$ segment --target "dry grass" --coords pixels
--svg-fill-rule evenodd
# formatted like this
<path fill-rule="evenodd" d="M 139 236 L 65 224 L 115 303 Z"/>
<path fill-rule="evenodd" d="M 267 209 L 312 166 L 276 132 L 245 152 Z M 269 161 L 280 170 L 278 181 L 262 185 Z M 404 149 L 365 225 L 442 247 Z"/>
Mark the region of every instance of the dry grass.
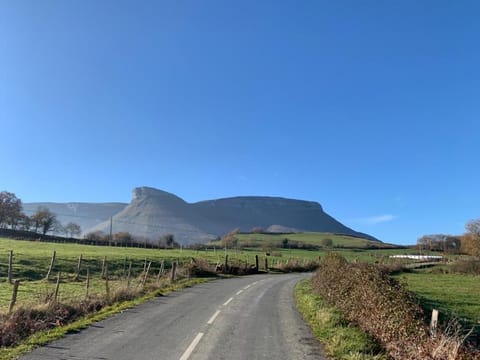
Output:
<path fill-rule="evenodd" d="M 349 263 L 343 258 L 335 254 L 331 254 L 323 259 L 313 280 L 317 293 L 329 303 L 335 306 L 343 312 L 348 320 L 358 324 L 362 329 L 370 334 L 385 348 L 392 359 L 401 360 L 425 360 L 429 359 L 442 360 L 475 359 L 479 355 L 464 346 L 464 339 L 448 331 L 439 331 L 435 337 L 430 337 L 428 327 L 423 323 L 424 315 L 422 310 L 412 293 L 408 291 L 405 285 L 390 277 L 387 271 L 371 264 Z"/>

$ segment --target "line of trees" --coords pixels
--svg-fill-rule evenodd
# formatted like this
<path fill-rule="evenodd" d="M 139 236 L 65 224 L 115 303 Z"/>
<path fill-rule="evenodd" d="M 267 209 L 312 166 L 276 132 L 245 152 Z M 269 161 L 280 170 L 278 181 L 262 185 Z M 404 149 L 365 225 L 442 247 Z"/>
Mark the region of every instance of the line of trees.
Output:
<path fill-rule="evenodd" d="M 3 229 L 30 231 L 44 235 L 51 233 L 65 235 L 71 237 L 75 237 L 80 235 L 82 231 L 80 226 L 74 222 L 70 222 L 64 226 L 58 220 L 56 215 L 47 208 L 43 207 L 39 207 L 35 213 L 30 216 L 26 215 L 23 211 L 22 201 L 13 193 L 5 191 L 1 191 L 0 194 L 0 228 Z"/>
<path fill-rule="evenodd" d="M 3 191 L 0 194 L 0 229 L 5 229 L 25 231 L 45 235 L 53 234 L 71 238 L 78 238 L 82 233 L 82 229 L 77 223 L 71 222 L 64 225 L 58 220 L 57 215 L 45 207 L 39 207 L 33 215 L 29 216 L 23 212 L 22 202 L 14 193 Z M 111 244 L 117 246 L 145 246 L 163 248 L 179 248 L 180 244 L 175 239 L 173 234 L 165 234 L 160 236 L 155 243 L 146 238 L 139 238 L 134 236 L 128 232 L 118 232 L 111 234 L 106 234 L 100 231 L 88 233 L 84 236 L 84 240 L 90 241 L 94 244 Z"/>
<path fill-rule="evenodd" d="M 87 233 L 84 237 L 85 240 L 92 241 L 92 243 L 104 242 L 116 246 L 133 246 L 137 247 L 142 244 L 147 248 L 147 244 L 151 247 L 167 249 L 174 248 L 179 248 L 182 246 L 177 242 L 176 242 L 173 234 L 166 234 L 162 235 L 157 239 L 156 243 L 151 241 L 147 238 L 143 237 L 138 237 L 134 236 L 128 232 L 118 232 L 111 234 L 106 234 L 101 231 L 95 231 L 93 232 Z"/>
<path fill-rule="evenodd" d="M 462 235 L 455 236 L 440 234 L 427 235 L 423 236 L 417 240 L 417 247 L 422 250 L 441 251 L 446 252 L 467 254 L 476 257 L 480 257 L 480 219 L 469 220 L 465 226 L 466 233 Z"/>

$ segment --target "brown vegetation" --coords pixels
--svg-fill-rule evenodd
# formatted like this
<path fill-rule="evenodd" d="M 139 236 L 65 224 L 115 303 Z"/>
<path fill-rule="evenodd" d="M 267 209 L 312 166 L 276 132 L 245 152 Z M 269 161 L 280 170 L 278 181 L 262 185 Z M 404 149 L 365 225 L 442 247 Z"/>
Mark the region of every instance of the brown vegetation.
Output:
<path fill-rule="evenodd" d="M 439 331 L 435 337 L 431 337 L 427 327 L 424 323 L 424 313 L 415 298 L 403 285 L 389 276 L 388 272 L 372 264 L 350 263 L 340 256 L 332 253 L 323 259 L 314 277 L 314 283 L 317 293 L 329 303 L 341 310 L 349 320 L 359 325 L 362 329 L 370 334 L 385 348 L 392 359 L 399 360 L 419 360 L 434 359 L 439 360 L 480 359 L 480 355 L 468 350 L 464 345 L 462 336 Z"/>

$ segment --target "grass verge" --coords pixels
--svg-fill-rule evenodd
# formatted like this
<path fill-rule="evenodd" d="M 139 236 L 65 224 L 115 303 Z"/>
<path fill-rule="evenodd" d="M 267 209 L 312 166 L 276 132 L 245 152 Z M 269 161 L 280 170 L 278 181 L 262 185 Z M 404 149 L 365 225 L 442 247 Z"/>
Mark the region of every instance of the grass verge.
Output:
<path fill-rule="evenodd" d="M 308 322 L 318 340 L 323 344 L 326 354 L 330 357 L 336 360 L 386 360 L 387 356 L 383 353 L 379 347 L 367 334 L 363 332 L 357 327 L 347 321 L 338 310 L 333 307 L 327 305 L 319 296 L 314 294 L 313 290 L 313 286 L 310 280 L 303 280 L 296 285 L 295 294 L 297 308 L 302 315 L 304 320 Z"/>
<path fill-rule="evenodd" d="M 212 280 L 212 278 L 194 278 L 181 280 L 176 283 L 151 292 L 133 300 L 122 302 L 107 306 L 96 313 L 88 315 L 69 324 L 38 332 L 27 338 L 18 345 L 14 347 L 0 349 L 0 360 L 9 360 L 16 359 L 21 355 L 32 350 L 37 347 L 45 345 L 50 342 L 58 339 L 69 333 L 77 332 L 87 327 L 93 323 L 107 318 L 113 315 L 152 299 L 158 296 L 162 296 L 177 290 L 192 286 Z"/>

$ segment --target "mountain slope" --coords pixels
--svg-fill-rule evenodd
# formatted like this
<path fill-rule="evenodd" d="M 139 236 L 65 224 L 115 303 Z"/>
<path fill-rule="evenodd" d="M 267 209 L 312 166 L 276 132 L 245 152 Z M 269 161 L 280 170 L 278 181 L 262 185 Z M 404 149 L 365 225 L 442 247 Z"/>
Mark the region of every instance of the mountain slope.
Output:
<path fill-rule="evenodd" d="M 83 232 L 84 231 L 101 223 L 123 210 L 128 204 L 124 203 L 82 203 L 78 202 L 64 203 L 39 202 L 37 203 L 24 203 L 23 206 L 24 212 L 29 216 L 35 213 L 39 207 L 45 207 L 57 215 L 57 219 L 64 225 L 70 222 L 74 222 L 81 226 Z"/>
<path fill-rule="evenodd" d="M 137 236 L 146 237 L 154 242 L 160 235 L 167 234 L 174 234 L 176 240 L 182 243 L 204 242 L 215 237 L 213 234 L 209 234 L 195 225 L 201 222 L 198 215 L 194 212 L 190 205 L 180 198 L 172 194 L 160 190 L 144 187 L 133 189 L 132 202 L 119 213 L 114 216 L 112 220 L 113 232 L 127 231 Z M 88 230 L 91 231 L 98 231 L 109 232 L 110 221 L 108 220 Z"/>
<path fill-rule="evenodd" d="M 377 240 L 368 235 L 357 232 L 345 226 L 323 211 L 321 205 L 315 202 L 274 197 L 237 197 L 205 201 L 190 204 L 173 194 L 152 188 L 142 187 L 133 190 L 133 197 L 131 203 L 113 217 L 113 232 L 127 231 L 137 236 L 147 237 L 154 242 L 160 235 L 168 233 L 174 234 L 177 241 L 185 244 L 205 241 L 222 235 L 237 227 L 242 231 L 249 231 L 256 226 L 266 229 L 272 225 L 304 231 L 338 233 L 363 237 L 373 240 Z M 109 231 L 110 220 L 94 226 L 89 231 Z"/>

